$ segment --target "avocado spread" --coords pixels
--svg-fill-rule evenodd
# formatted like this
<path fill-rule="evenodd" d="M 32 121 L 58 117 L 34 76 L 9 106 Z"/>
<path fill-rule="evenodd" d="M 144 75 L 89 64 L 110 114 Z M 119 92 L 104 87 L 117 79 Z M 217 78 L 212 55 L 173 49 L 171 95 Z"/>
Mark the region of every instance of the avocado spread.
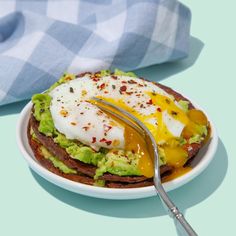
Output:
<path fill-rule="evenodd" d="M 121 176 L 140 176 L 141 173 L 138 167 L 140 156 L 130 151 L 102 148 L 98 151 L 93 150 L 92 148 L 76 140 L 67 139 L 63 134 L 56 130 L 50 111 L 51 98 L 49 92 L 58 86 L 69 81 L 74 79 L 76 75 L 69 74 L 65 74 L 43 94 L 36 94 L 31 98 L 34 105 L 33 112 L 34 117 L 39 123 L 38 131 L 53 138 L 54 142 L 66 150 L 66 151 L 71 157 L 84 163 L 91 164 L 97 167 L 96 174 L 94 178 L 97 179 L 105 173 L 107 172 L 113 174 Z M 56 157 L 52 156 L 47 150 L 46 148 L 42 148 L 42 153 L 45 158 L 51 161 L 53 165 L 61 170 L 62 172 L 76 174 L 76 171 L 68 167 Z M 198 125 L 198 134 L 190 138 L 189 143 L 200 143 L 203 139 L 202 135 L 207 135 L 207 130 L 206 126 Z M 159 161 L 160 165 L 166 164 L 165 153 L 163 149 L 159 146 Z M 189 102 L 181 100 L 178 103 L 181 108 L 187 113 L 188 112 Z M 136 77 L 134 73 L 130 72 L 127 73 L 119 70 L 115 70 L 114 75 L 124 75 L 134 77 Z M 102 76 L 110 75 L 111 71 L 104 70 L 100 72 Z M 186 139 L 182 138 L 178 141 L 181 146 L 186 143 Z M 98 183 L 99 186 L 101 183 Z"/>

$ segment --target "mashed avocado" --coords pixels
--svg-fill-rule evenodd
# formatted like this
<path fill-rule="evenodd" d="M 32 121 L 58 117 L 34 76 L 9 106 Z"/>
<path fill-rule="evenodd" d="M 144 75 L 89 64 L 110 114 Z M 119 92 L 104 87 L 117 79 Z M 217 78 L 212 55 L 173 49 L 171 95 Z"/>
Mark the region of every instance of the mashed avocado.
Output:
<path fill-rule="evenodd" d="M 76 174 L 77 172 L 77 171 L 68 167 L 62 162 L 57 158 L 53 156 L 52 156 L 50 152 L 48 152 L 48 150 L 42 146 L 41 149 L 42 154 L 44 157 L 45 158 L 51 161 L 53 165 L 59 169 L 64 173 L 69 174 Z"/>
<path fill-rule="evenodd" d="M 141 174 L 138 168 L 139 156 L 129 151 L 119 150 L 110 150 L 105 157 L 98 162 L 98 168 L 96 171 L 95 179 L 96 178 L 100 176 L 101 176 L 106 172 L 121 176 L 140 175 L 142 175 Z"/>
<path fill-rule="evenodd" d="M 178 103 L 183 110 L 187 113 L 189 108 L 189 102 L 185 100 L 179 100 Z"/>
<path fill-rule="evenodd" d="M 90 147 L 78 142 L 78 140 L 73 140 L 67 139 L 64 135 L 57 131 L 54 125 L 50 110 L 51 99 L 49 92 L 61 84 L 74 79 L 76 75 L 69 74 L 65 74 L 43 94 L 37 94 L 32 97 L 32 101 L 34 105 L 34 116 L 39 123 L 38 131 L 53 138 L 54 142 L 66 150 L 66 151 L 71 157 L 84 163 L 91 164 L 98 167 L 96 171 L 95 179 L 107 172 L 121 176 L 141 175 L 138 165 L 140 156 L 129 151 L 119 150 L 110 150 L 102 148 L 97 152 Z M 51 161 L 55 167 L 59 168 L 63 173 L 76 173 L 76 171 L 68 167 L 58 159 L 47 153 L 45 147 L 42 151 L 45 157 Z M 202 141 L 202 134 L 207 135 L 207 130 L 206 126 L 199 126 L 198 135 L 193 136 L 189 141 L 191 143 L 198 143 Z M 160 165 L 166 164 L 165 153 L 163 149 L 159 146 L 159 159 Z M 181 108 L 187 113 L 189 106 L 189 101 L 180 100 L 178 103 Z M 137 76 L 131 72 L 124 72 L 119 70 L 115 70 L 114 75 L 121 75 L 135 77 Z M 100 72 L 101 76 L 111 75 L 110 70 L 104 70 Z M 179 142 L 183 146 L 186 142 L 186 140 L 182 138 Z"/>

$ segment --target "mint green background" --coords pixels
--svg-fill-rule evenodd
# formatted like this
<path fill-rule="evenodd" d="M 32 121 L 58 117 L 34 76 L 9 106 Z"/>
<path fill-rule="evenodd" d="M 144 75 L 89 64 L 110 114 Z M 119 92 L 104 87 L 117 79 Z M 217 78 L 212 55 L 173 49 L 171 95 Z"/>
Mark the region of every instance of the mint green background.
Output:
<path fill-rule="evenodd" d="M 234 202 L 236 198 L 235 190 L 236 172 L 235 126 L 236 116 L 235 107 L 236 95 L 235 91 L 236 73 L 235 67 L 236 40 L 235 27 L 236 17 L 235 10 L 236 6 L 235 1 L 190 1 L 184 0 L 183 2 L 191 8 L 193 14 L 191 32 L 195 38 L 191 38 L 191 50 L 189 58 L 182 61 L 148 68 L 137 72 L 147 78 L 169 85 L 190 97 L 208 111 L 218 130 L 220 142 L 215 158 L 207 169 L 196 179 L 184 186 L 170 193 L 171 197 L 184 213 L 199 235 L 236 235 L 234 212 L 236 208 Z M 1 152 L 0 191 L 0 235 L 58 235 L 102 235 L 106 236 L 131 235 L 139 236 L 148 235 L 176 235 L 176 230 L 172 222 L 163 210 L 160 200 L 156 197 L 140 200 L 120 201 L 102 200 L 81 196 L 56 187 L 30 171 L 16 146 L 15 135 L 16 124 L 20 111 L 27 102 L 0 107 L 0 148 Z"/>

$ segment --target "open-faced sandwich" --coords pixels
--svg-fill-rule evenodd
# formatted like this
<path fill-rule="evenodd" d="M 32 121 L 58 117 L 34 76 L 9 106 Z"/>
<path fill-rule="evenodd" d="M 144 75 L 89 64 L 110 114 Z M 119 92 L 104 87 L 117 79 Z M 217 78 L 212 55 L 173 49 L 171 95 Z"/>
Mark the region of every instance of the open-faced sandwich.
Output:
<path fill-rule="evenodd" d="M 158 145 L 160 168 L 162 180 L 167 181 L 185 173 L 192 169 L 189 165 L 209 136 L 210 126 L 207 118 L 202 111 L 195 109 L 191 102 L 178 93 L 167 87 L 158 83 L 150 82 L 136 76 L 132 73 L 127 73 L 117 70 L 113 73 L 106 71 L 102 71 L 94 73 L 84 73 L 79 75 L 65 74 L 43 94 L 35 94 L 32 98 L 33 105 L 28 127 L 28 135 L 29 143 L 37 160 L 46 168 L 52 172 L 65 178 L 85 184 L 116 188 L 127 188 L 148 186 L 153 184 L 153 161 L 149 155 L 147 145 L 143 137 L 138 133 L 133 128 L 101 110 L 92 102 L 91 97 L 101 98 L 126 110 L 135 116 L 144 123 L 153 135 Z"/>

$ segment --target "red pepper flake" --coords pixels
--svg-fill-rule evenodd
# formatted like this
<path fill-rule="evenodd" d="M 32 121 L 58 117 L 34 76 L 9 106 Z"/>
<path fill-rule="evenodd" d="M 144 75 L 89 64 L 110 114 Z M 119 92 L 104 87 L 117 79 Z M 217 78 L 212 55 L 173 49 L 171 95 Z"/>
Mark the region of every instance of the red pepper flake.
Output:
<path fill-rule="evenodd" d="M 140 108 L 144 108 L 144 105 L 142 104 L 141 103 Z"/>
<path fill-rule="evenodd" d="M 111 146 L 112 141 L 106 141 L 105 143 L 109 146 L 110 144 Z"/>
<path fill-rule="evenodd" d="M 161 108 L 159 106 L 157 109 L 158 112 L 162 112 Z"/>
<path fill-rule="evenodd" d="M 134 93 L 132 92 L 126 92 L 127 95 L 132 95 Z"/>
<path fill-rule="evenodd" d="M 146 104 L 151 105 L 153 104 L 153 102 L 151 98 L 147 103 L 146 101 Z"/>
<path fill-rule="evenodd" d="M 81 128 L 84 129 L 86 131 L 90 128 L 88 126 L 85 126 Z"/>
<path fill-rule="evenodd" d="M 108 91 L 104 91 L 105 94 L 108 94 Z"/>
<path fill-rule="evenodd" d="M 103 138 L 98 141 L 100 142 L 104 142 L 108 141 L 104 138 Z"/>
<path fill-rule="evenodd" d="M 115 80 L 117 80 L 117 76 L 112 75 L 111 78 Z"/>
<path fill-rule="evenodd" d="M 128 88 L 124 85 L 120 87 L 120 92 L 125 92 L 127 89 Z"/>
<path fill-rule="evenodd" d="M 106 83 L 102 83 L 100 86 L 100 90 L 104 89 L 106 85 L 104 84 Z"/>
<path fill-rule="evenodd" d="M 70 124 L 74 126 L 78 123 L 75 122 L 71 122 Z"/>
<path fill-rule="evenodd" d="M 126 84 L 128 83 L 125 81 L 121 81 L 121 83 Z"/>
<path fill-rule="evenodd" d="M 128 80 L 128 83 L 131 84 L 137 84 L 137 82 L 131 79 L 132 80 Z"/>
<path fill-rule="evenodd" d="M 111 126 L 104 124 L 103 127 L 104 127 L 104 131 L 107 132 L 112 129 L 112 126 Z"/>
<path fill-rule="evenodd" d="M 144 87 L 144 85 L 140 84 L 137 85 L 140 87 Z"/>
<path fill-rule="evenodd" d="M 98 82 L 99 80 L 100 79 L 96 76 L 92 76 L 91 78 L 94 82 Z"/>
<path fill-rule="evenodd" d="M 137 97 L 138 97 L 142 96 L 139 94 L 134 95 Z"/>
<path fill-rule="evenodd" d="M 103 138 L 99 141 L 102 142 L 103 142 L 107 144 L 107 145 L 111 145 L 112 141 L 108 140 L 107 140 L 104 138 Z"/>
<path fill-rule="evenodd" d="M 83 113 L 85 112 L 80 112 L 81 115 L 85 114 Z"/>
<path fill-rule="evenodd" d="M 92 137 L 92 143 L 95 143 L 96 141 L 96 137 Z"/>

